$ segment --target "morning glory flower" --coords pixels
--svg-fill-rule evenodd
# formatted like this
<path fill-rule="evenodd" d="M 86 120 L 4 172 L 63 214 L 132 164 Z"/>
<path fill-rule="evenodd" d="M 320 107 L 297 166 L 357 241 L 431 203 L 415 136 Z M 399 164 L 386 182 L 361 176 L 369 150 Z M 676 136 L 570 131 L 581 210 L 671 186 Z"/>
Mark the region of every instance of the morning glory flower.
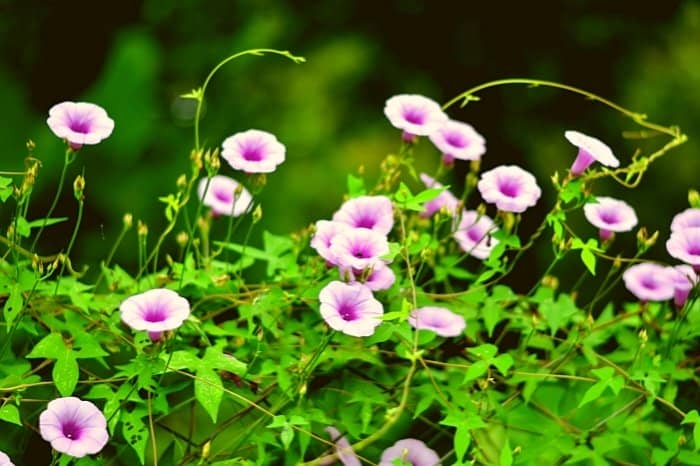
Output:
<path fill-rule="evenodd" d="M 39 421 L 40 433 L 43 439 L 51 443 L 54 450 L 78 458 L 101 451 L 107 442 L 109 437 L 107 432 L 105 415 L 92 403 L 75 397 L 56 398 L 48 403 L 47 409 L 40 414 Z"/>
<path fill-rule="evenodd" d="M 318 254 L 322 257 L 330 264 L 337 265 L 337 262 L 330 250 L 331 245 L 335 236 L 351 228 L 347 224 L 335 221 L 320 220 L 315 223 L 315 232 L 310 242 L 310 246 L 315 249 Z"/>
<path fill-rule="evenodd" d="M 673 231 L 666 243 L 666 247 L 668 252 L 671 256 L 691 265 L 696 271 L 700 271 L 700 227 L 691 227 Z"/>
<path fill-rule="evenodd" d="M 346 437 L 341 435 L 341 433 L 334 427 L 328 426 L 324 429 L 330 436 L 332 441 L 335 442 L 336 448 L 335 448 L 337 457 L 344 466 L 361 466 L 360 462 Z"/>
<path fill-rule="evenodd" d="M 424 204 L 424 210 L 420 215 L 424 217 L 429 217 L 444 208 L 453 216 L 458 212 L 460 202 L 449 190 L 445 190 L 433 199 Z M 425 173 L 421 173 L 420 178 L 427 188 L 440 188 L 444 186 Z"/>
<path fill-rule="evenodd" d="M 572 176 L 578 176 L 584 172 L 593 162 L 597 161 L 603 165 L 614 168 L 619 166 L 619 161 L 614 155 L 611 149 L 603 142 L 595 138 L 576 131 L 565 131 L 565 137 L 570 143 L 579 148 L 579 151 L 575 160 L 570 169 Z"/>
<path fill-rule="evenodd" d="M 671 275 L 666 267 L 652 263 L 641 263 L 629 267 L 623 274 L 623 280 L 627 289 L 638 298 L 641 302 L 652 301 L 664 301 L 673 297 L 675 293 L 674 284 Z"/>
<path fill-rule="evenodd" d="M 327 324 L 333 329 L 349 335 L 358 337 L 369 336 L 373 334 L 377 326 L 381 324 L 381 317 L 383 313 L 383 305 L 374 298 L 370 289 L 359 283 L 352 283 L 348 284 L 338 281 L 332 281 L 322 289 L 319 295 L 320 304 L 320 313 Z"/>
<path fill-rule="evenodd" d="M 530 173 L 515 165 L 503 165 L 483 173 L 477 186 L 484 200 L 495 205 L 499 210 L 508 212 L 519 213 L 523 212 L 529 207 L 534 206 L 541 195 L 541 190 L 537 184 L 535 177 Z"/>
<path fill-rule="evenodd" d="M 232 168 L 249 173 L 269 173 L 274 171 L 278 165 L 284 162 L 286 150 L 284 145 L 280 143 L 274 135 L 265 131 L 252 129 L 247 131 L 234 134 L 223 141 L 221 155 L 229 164 Z"/>
<path fill-rule="evenodd" d="M 410 438 L 397 441 L 394 445 L 386 449 L 382 454 L 379 464 L 379 466 L 395 466 L 396 460 L 400 460 L 413 466 L 434 466 L 439 465 L 439 457 L 435 451 L 431 449 L 423 442 L 419 440 Z"/>
<path fill-rule="evenodd" d="M 447 309 L 439 307 L 423 307 L 413 310 L 408 319 L 409 324 L 417 329 L 432 331 L 441 336 L 446 337 L 453 337 L 461 335 L 466 327 L 466 323 L 463 317 L 454 313 Z"/>
<path fill-rule="evenodd" d="M 626 202 L 608 197 L 597 197 L 595 203 L 587 203 L 583 208 L 586 219 L 593 225 L 599 228 L 599 235 L 601 240 L 605 241 L 611 238 L 614 232 L 621 232 L 630 231 L 638 222 L 634 209 Z"/>
<path fill-rule="evenodd" d="M 114 122 L 103 108 L 95 104 L 83 102 L 73 102 L 67 101 L 55 105 L 50 109 L 47 124 L 55 135 L 67 141 L 73 150 L 79 150 L 84 143 L 90 145 L 96 144 L 110 136 L 114 127 Z"/>
<path fill-rule="evenodd" d="M 491 236 L 497 229 L 492 219 L 485 215 L 481 215 L 475 211 L 463 211 L 459 225 L 453 236 L 463 251 L 477 258 L 482 260 L 487 258 L 498 241 Z"/>
<path fill-rule="evenodd" d="M 251 206 L 253 199 L 250 193 L 239 183 L 233 179 L 223 175 L 216 175 L 209 179 L 207 189 L 207 178 L 202 178 L 199 183 L 197 191 L 200 199 L 203 204 L 211 208 L 214 216 L 223 215 L 236 217 L 241 215 L 248 211 Z"/>
<path fill-rule="evenodd" d="M 359 281 L 371 290 L 373 291 L 377 291 L 389 289 L 394 283 L 396 279 L 394 272 L 384 262 L 380 261 L 374 264 L 369 273 L 363 280 L 363 275 L 367 274 L 367 270 L 356 270 L 339 268 L 340 276 L 350 282 Z"/>
<path fill-rule="evenodd" d="M 331 255 L 334 259 L 336 264 L 342 268 L 351 268 L 357 270 L 362 270 L 371 268 L 381 261 L 381 256 L 385 255 L 389 253 L 389 247 L 387 239 L 385 236 L 372 230 L 361 228 L 351 228 L 337 234 L 333 239 L 329 250 Z"/>
<path fill-rule="evenodd" d="M 691 266 L 687 265 L 680 265 L 668 268 L 674 287 L 675 292 L 674 297 L 674 303 L 677 308 L 682 308 L 687 300 L 691 290 L 697 285 L 700 279 Z"/>
<path fill-rule="evenodd" d="M 695 228 L 700 227 L 700 208 L 689 208 L 675 215 L 672 221 L 671 226 L 671 231 L 675 232 L 682 229 L 691 228 Z"/>
<path fill-rule="evenodd" d="M 449 120 L 433 133 L 429 134 L 429 138 L 433 143 L 443 154 L 443 162 L 450 165 L 455 159 L 466 160 L 479 160 L 486 150 L 484 138 L 469 124 L 453 120 Z"/>
<path fill-rule="evenodd" d="M 157 288 L 130 297 L 123 301 L 120 306 L 121 320 L 134 330 L 141 331 L 145 330 L 153 341 L 159 340 L 164 332 L 178 328 L 190 315 L 190 306 L 188 301 L 173 290 Z"/>
<path fill-rule="evenodd" d="M 393 226 L 393 207 L 390 199 L 385 196 L 378 195 L 376 196 L 361 196 L 347 200 L 342 204 L 340 208 L 333 216 L 333 221 L 344 223 L 354 228 L 361 228 L 373 230 L 386 236 L 391 230 Z"/>
<path fill-rule="evenodd" d="M 443 112 L 439 104 L 428 98 L 420 95 L 408 94 L 404 94 L 391 97 L 386 101 L 384 112 L 386 116 L 394 127 L 403 130 L 403 139 L 409 142 L 413 141 L 416 136 L 426 136 L 431 134 L 438 130 L 448 119 L 447 115 Z"/>
<path fill-rule="evenodd" d="M 1 451 L 0 452 L 0 466 L 16 466 L 12 462 L 8 455 Z"/>

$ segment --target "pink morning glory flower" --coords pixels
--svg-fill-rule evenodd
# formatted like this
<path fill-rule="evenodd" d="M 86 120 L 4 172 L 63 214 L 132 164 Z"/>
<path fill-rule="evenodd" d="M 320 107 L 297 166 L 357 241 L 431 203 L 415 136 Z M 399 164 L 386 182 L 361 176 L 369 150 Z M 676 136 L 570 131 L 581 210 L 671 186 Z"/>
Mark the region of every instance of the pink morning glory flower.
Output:
<path fill-rule="evenodd" d="M 239 183 L 233 179 L 223 175 L 216 175 L 209 179 L 207 189 L 207 177 L 200 180 L 197 191 L 200 199 L 203 204 L 211 208 L 214 216 L 223 215 L 236 217 L 241 215 L 248 211 L 251 206 L 253 200 L 251 194 Z"/>
<path fill-rule="evenodd" d="M 380 461 L 379 466 L 395 466 L 396 460 L 400 460 L 413 466 L 434 466 L 439 465 L 439 457 L 435 451 L 428 447 L 425 443 L 420 440 L 410 438 L 397 441 L 393 446 L 386 449 L 382 454 Z"/>
<path fill-rule="evenodd" d="M 385 236 L 375 231 L 362 228 L 351 228 L 338 234 L 334 237 L 330 247 L 330 253 L 337 265 L 343 268 L 350 268 L 358 270 L 362 270 L 374 267 L 377 263 L 381 261 L 381 256 L 385 255 L 389 253 L 389 247 L 387 239 Z"/>
<path fill-rule="evenodd" d="M 449 120 L 436 130 L 428 135 L 433 144 L 443 153 L 443 162 L 450 165 L 455 159 L 466 160 L 479 160 L 486 150 L 484 138 L 478 133 L 474 129 L 471 125 L 459 121 Z"/>
<path fill-rule="evenodd" d="M 1 451 L 0 452 L 0 466 L 16 466 L 12 462 L 8 455 Z"/>
<path fill-rule="evenodd" d="M 79 150 L 84 143 L 90 145 L 96 144 L 110 136 L 114 127 L 114 122 L 103 108 L 92 103 L 67 101 L 55 105 L 50 109 L 47 124 L 55 135 L 67 141 L 73 150 Z"/>
<path fill-rule="evenodd" d="M 584 172 L 593 162 L 597 161 L 603 165 L 614 168 L 619 166 L 619 161 L 614 155 L 611 149 L 603 142 L 595 138 L 576 131 L 565 131 L 565 137 L 570 143 L 579 148 L 579 151 L 575 160 L 570 169 L 572 176 L 578 176 Z"/>
<path fill-rule="evenodd" d="M 336 235 L 345 231 L 351 228 L 347 224 L 335 221 L 320 220 L 315 223 L 315 232 L 310 242 L 310 246 L 316 250 L 318 254 L 326 260 L 330 264 L 337 265 L 337 262 L 330 250 L 331 245 Z"/>
<path fill-rule="evenodd" d="M 696 271 L 700 271 L 700 227 L 691 227 L 673 231 L 666 243 L 666 247 L 668 252 L 671 256 L 691 265 Z"/>
<path fill-rule="evenodd" d="M 459 246 L 465 252 L 479 259 L 486 259 L 489 255 L 494 246 L 498 245 L 498 240 L 493 238 L 491 234 L 497 230 L 496 225 L 490 218 L 485 215 L 480 215 L 476 210 L 465 210 L 462 214 L 459 225 L 453 235 Z"/>
<path fill-rule="evenodd" d="M 133 329 L 140 331 L 147 331 L 151 340 L 155 341 L 159 340 L 164 332 L 178 328 L 190 315 L 190 306 L 188 301 L 173 290 L 157 288 L 130 297 L 123 301 L 120 306 L 121 320 Z"/>
<path fill-rule="evenodd" d="M 335 442 L 336 448 L 335 448 L 339 461 L 345 466 L 360 466 L 361 464 L 353 450 L 349 442 L 345 436 L 341 436 L 341 434 L 335 427 L 329 426 L 324 429 L 330 436 L 332 441 Z"/>
<path fill-rule="evenodd" d="M 691 228 L 695 228 L 700 227 L 700 208 L 689 208 L 675 215 L 672 221 L 671 226 L 671 231 L 677 231 L 682 229 Z"/>
<path fill-rule="evenodd" d="M 626 202 L 608 197 L 597 197 L 595 203 L 589 203 L 583 206 L 585 218 L 593 225 L 599 228 L 599 235 L 602 240 L 605 241 L 611 238 L 614 232 L 621 232 L 630 231 L 638 222 L 636 214 L 633 208 Z"/>
<path fill-rule="evenodd" d="M 499 210 L 508 212 L 519 213 L 524 212 L 527 208 L 535 205 L 541 195 L 541 190 L 537 184 L 535 177 L 530 173 L 515 165 L 505 165 L 497 167 L 482 174 L 477 186 L 484 200 L 495 205 Z"/>
<path fill-rule="evenodd" d="M 438 130 L 448 119 L 447 115 L 443 112 L 439 104 L 428 98 L 420 95 L 408 94 L 404 94 L 394 96 L 388 99 L 385 104 L 384 113 L 394 127 L 403 130 L 403 139 L 409 142 L 413 141 L 416 136 L 426 136 L 431 134 Z"/>
<path fill-rule="evenodd" d="M 344 223 L 352 227 L 369 229 L 377 232 L 386 235 L 390 232 L 393 226 L 393 207 L 390 199 L 385 196 L 377 195 L 379 196 L 362 196 L 350 199 L 344 202 L 339 209 L 333 216 L 333 221 Z"/>
<path fill-rule="evenodd" d="M 421 212 L 421 216 L 425 217 L 429 217 L 444 208 L 453 216 L 458 212 L 460 202 L 449 190 L 445 190 L 433 199 L 425 203 L 423 212 Z M 420 178 L 427 188 L 440 188 L 444 186 L 425 173 L 421 173 Z"/>
<path fill-rule="evenodd" d="M 641 302 L 652 301 L 664 301 L 674 297 L 675 291 L 673 281 L 669 272 L 664 266 L 652 263 L 641 263 L 629 267 L 623 274 L 623 280 L 627 289 L 638 298 Z"/>
<path fill-rule="evenodd" d="M 383 305 L 374 298 L 370 289 L 362 284 L 356 283 L 347 284 L 339 281 L 332 281 L 322 289 L 319 295 L 320 304 L 320 313 L 327 324 L 333 329 L 349 335 L 357 337 L 370 336 L 381 323 L 381 317 L 383 313 Z"/>
<path fill-rule="evenodd" d="M 668 268 L 675 289 L 674 302 L 677 308 L 682 308 L 687 300 L 691 290 L 697 285 L 700 279 L 691 266 L 687 265 L 680 265 Z"/>
<path fill-rule="evenodd" d="M 51 443 L 54 450 L 78 458 L 101 451 L 107 442 L 109 437 L 107 432 L 105 415 L 92 403 L 75 397 L 56 398 L 48 403 L 47 409 L 40 414 L 39 421 L 40 432 L 43 439 Z"/>
<path fill-rule="evenodd" d="M 461 335 L 466 327 L 466 323 L 463 317 L 454 313 L 447 309 L 439 307 L 423 307 L 417 309 L 412 312 L 408 319 L 409 324 L 417 329 L 432 331 L 443 337 L 453 337 Z"/>
<path fill-rule="evenodd" d="M 259 130 L 252 129 L 247 131 L 234 134 L 223 141 L 221 155 L 229 164 L 232 168 L 249 173 L 271 173 L 285 160 L 285 146 L 279 142 L 273 134 Z"/>
<path fill-rule="evenodd" d="M 379 291 L 389 289 L 394 283 L 396 279 L 394 272 L 384 262 L 378 261 L 372 268 L 367 276 L 367 270 L 356 270 L 339 268 L 340 276 L 350 282 L 359 281 L 362 283 L 372 291 Z"/>

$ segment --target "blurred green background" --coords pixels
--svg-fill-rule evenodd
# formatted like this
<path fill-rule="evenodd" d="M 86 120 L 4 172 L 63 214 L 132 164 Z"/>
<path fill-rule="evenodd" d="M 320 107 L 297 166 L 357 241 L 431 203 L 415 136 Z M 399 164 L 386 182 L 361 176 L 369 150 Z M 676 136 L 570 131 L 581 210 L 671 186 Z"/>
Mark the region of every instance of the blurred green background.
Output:
<path fill-rule="evenodd" d="M 382 115 L 384 100 L 397 93 L 421 93 L 442 102 L 481 82 L 506 77 L 531 77 L 562 82 L 589 90 L 636 111 L 647 113 L 652 122 L 680 125 L 691 140 L 658 162 L 634 193 L 604 182 L 595 187 L 598 194 L 625 198 L 636 207 L 641 223 L 666 238 L 671 215 L 687 206 L 687 188 L 698 187 L 700 118 L 700 2 L 689 0 L 654 2 L 574 0 L 563 2 L 534 2 L 290 0 L 65 2 L 0 0 L 0 105 L 5 109 L 0 132 L 2 170 L 20 170 L 26 153 L 25 140 L 33 139 L 42 165 L 30 218 L 45 214 L 55 189 L 63 154 L 62 145 L 44 123 L 51 105 L 66 100 L 87 100 L 104 106 L 117 125 L 112 136 L 97 146 L 86 148 L 71 168 L 70 181 L 85 167 L 87 211 L 74 256 L 75 265 L 92 264 L 105 256 L 121 228 L 121 216 L 128 211 L 158 233 L 165 222 L 157 197 L 174 191 L 177 176 L 188 171 L 188 156 L 192 143 L 192 106 L 177 97 L 199 85 L 212 67 L 229 54 L 249 48 L 266 47 L 287 49 L 308 59 L 302 66 L 275 56 L 243 58 L 225 67 L 210 84 L 201 131 L 205 144 L 214 148 L 228 135 L 254 127 L 272 132 L 287 146 L 287 161 L 269 179 L 263 196 L 263 228 L 279 234 L 301 228 L 318 219 L 329 217 L 342 201 L 346 174 L 363 165 L 372 181 L 382 158 L 399 146 L 399 136 Z M 562 134 L 572 128 L 605 140 L 624 163 L 634 151 L 637 143 L 622 139 L 622 131 L 638 128 L 620 115 L 576 96 L 552 90 L 509 87 L 483 92 L 481 101 L 450 112 L 452 117 L 471 123 L 487 140 L 484 170 L 503 163 L 517 163 L 536 173 L 545 194 L 537 209 L 527 213 L 525 229 L 539 222 L 553 201 L 549 175 L 567 168 L 576 154 Z M 42 240 L 41 252 L 53 252 L 67 244 L 71 224 L 52 227 Z M 425 141 L 418 149 L 419 166 L 433 171 L 439 156 Z M 134 233 L 119 251 L 118 263 L 133 264 L 136 259 Z M 76 209 L 68 183 L 58 214 L 74 217 Z M 460 187 L 464 167 L 457 168 L 453 185 Z M 581 230 L 595 236 L 595 230 L 581 221 Z M 8 219 L 12 211 L 4 205 L 1 219 Z M 242 179 L 225 165 L 221 172 Z M 661 258 L 664 254 L 662 242 L 654 249 Z"/>

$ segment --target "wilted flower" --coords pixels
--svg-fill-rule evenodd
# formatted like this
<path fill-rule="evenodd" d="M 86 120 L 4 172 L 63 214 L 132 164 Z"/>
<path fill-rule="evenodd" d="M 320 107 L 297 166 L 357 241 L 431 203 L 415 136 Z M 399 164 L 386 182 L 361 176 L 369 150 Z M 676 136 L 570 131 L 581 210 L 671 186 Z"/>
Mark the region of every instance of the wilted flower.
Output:
<path fill-rule="evenodd" d="M 385 105 L 384 112 L 392 125 L 397 128 L 403 130 L 403 138 L 407 141 L 413 141 L 415 136 L 427 136 L 438 130 L 448 119 L 447 115 L 443 112 L 439 104 L 428 98 L 420 95 L 404 94 L 394 96 L 388 99 Z"/>
<path fill-rule="evenodd" d="M 672 232 L 670 237 L 666 243 L 667 250 L 670 255 L 692 266 L 696 271 L 700 271 L 700 227 L 694 227 L 677 230 Z"/>
<path fill-rule="evenodd" d="M 360 466 L 361 464 L 346 437 L 342 436 L 340 432 L 335 427 L 329 426 L 324 429 L 330 436 L 332 441 L 335 442 L 336 446 L 335 450 L 339 460 L 345 466 Z"/>
<path fill-rule="evenodd" d="M 671 226 L 671 231 L 677 231 L 682 229 L 691 228 L 695 228 L 700 227 L 700 208 L 689 208 L 675 215 L 672 221 Z"/>
<path fill-rule="evenodd" d="M 479 259 L 487 259 L 491 252 L 491 250 L 499 242 L 490 235 L 497 229 L 492 219 L 485 215 L 481 215 L 475 211 L 463 211 L 459 225 L 453 235 L 463 251 Z"/>
<path fill-rule="evenodd" d="M 227 215 L 236 217 L 241 215 L 248 211 L 253 201 L 251 194 L 239 183 L 235 180 L 226 176 L 220 175 L 216 175 L 209 179 L 207 189 L 207 178 L 202 178 L 199 183 L 197 191 L 200 199 L 203 204 L 210 207 L 214 215 Z"/>
<path fill-rule="evenodd" d="M 234 134 L 223 141 L 221 155 L 229 164 L 233 168 L 249 173 L 269 173 L 274 171 L 278 165 L 284 162 L 286 149 L 273 134 L 259 130 L 252 129 L 247 131 Z"/>
<path fill-rule="evenodd" d="M 424 307 L 413 310 L 408 319 L 409 324 L 417 329 L 427 330 L 432 331 L 443 337 L 451 337 L 458 336 L 463 332 L 466 327 L 466 323 L 463 317 L 454 313 L 447 309 L 439 307 Z"/>
<path fill-rule="evenodd" d="M 609 147 L 601 141 L 595 138 L 576 131 L 566 131 L 565 136 L 570 143 L 579 148 L 578 155 L 570 169 L 572 175 L 577 176 L 581 174 L 595 161 L 609 167 L 619 167 L 619 162 Z"/>
<path fill-rule="evenodd" d="M 151 340 L 155 341 L 159 340 L 164 332 L 180 327 L 190 314 L 190 306 L 188 301 L 173 290 L 157 288 L 129 297 L 120 304 L 121 319 L 134 330 L 147 331 Z"/>
<path fill-rule="evenodd" d="M 449 190 L 445 190 L 431 200 L 425 203 L 423 212 L 421 212 L 421 216 L 425 217 L 429 217 L 444 208 L 452 215 L 456 214 L 459 207 L 459 201 Z M 427 188 L 440 188 L 444 186 L 425 173 L 421 173 L 420 177 Z"/>
<path fill-rule="evenodd" d="M 675 289 L 674 298 L 674 303 L 678 308 L 682 308 L 687 300 L 691 290 L 697 285 L 700 279 L 691 266 L 685 265 L 679 265 L 677 266 L 668 268 Z"/>
<path fill-rule="evenodd" d="M 393 207 L 390 199 L 385 196 L 377 195 L 379 196 L 362 196 L 350 199 L 344 202 L 339 209 L 333 216 L 333 221 L 344 223 L 352 227 L 370 229 L 387 236 L 393 226 Z"/>
<path fill-rule="evenodd" d="M 67 141 L 73 150 L 79 150 L 83 144 L 96 144 L 110 136 L 114 127 L 114 122 L 102 107 L 91 103 L 66 101 L 55 105 L 50 109 L 47 124 L 55 135 Z"/>
<path fill-rule="evenodd" d="M 397 441 L 394 445 L 386 449 L 382 454 L 380 461 L 379 466 L 395 466 L 395 460 L 400 460 L 413 466 L 435 466 L 439 464 L 439 457 L 435 451 L 431 449 L 423 442 L 419 440 L 411 438 L 401 440 Z"/>
<path fill-rule="evenodd" d="M 454 159 L 467 160 L 479 160 L 486 150 L 484 138 L 478 133 L 474 129 L 471 125 L 459 121 L 449 120 L 428 136 L 433 143 L 443 154 L 443 161 L 447 164 L 453 163 Z"/>
<path fill-rule="evenodd" d="M 534 206 L 541 195 L 541 191 L 533 175 L 519 167 L 514 165 L 503 165 L 483 173 L 477 186 L 484 200 L 497 206 L 499 210 L 508 212 L 521 213 L 529 207 Z"/>
<path fill-rule="evenodd" d="M 583 206 L 585 216 L 590 223 L 599 228 L 599 235 L 602 240 L 607 240 L 612 236 L 613 232 L 619 232 L 630 231 L 638 222 L 634 209 L 626 202 L 608 197 L 597 197 L 595 203 L 589 203 Z"/>
<path fill-rule="evenodd" d="M 329 249 L 336 235 L 351 228 L 347 224 L 335 221 L 320 220 L 315 223 L 315 232 L 310 242 L 310 246 L 316 250 L 318 254 L 326 260 L 330 264 L 337 265 L 337 262 Z"/>
<path fill-rule="evenodd" d="M 78 458 L 101 451 L 107 442 L 109 437 L 106 427 L 106 419 L 102 412 L 91 402 L 81 400 L 76 397 L 65 397 L 55 399 L 48 403 L 47 409 L 40 414 L 39 423 L 40 432 L 43 439 L 49 442 L 56 451 Z"/>
<path fill-rule="evenodd" d="M 359 337 L 372 335 L 376 327 L 381 324 L 381 317 L 383 313 L 383 305 L 373 297 L 371 290 L 364 285 L 357 283 L 348 284 L 338 281 L 332 281 L 322 289 L 319 295 L 320 304 L 320 312 L 326 323 L 333 329 L 349 335 Z"/>
<path fill-rule="evenodd" d="M 632 293 L 641 301 L 664 301 L 674 296 L 674 286 L 671 274 L 666 268 L 660 265 L 652 263 L 641 263 L 629 267 L 623 274 L 623 278 L 626 288 Z"/>
<path fill-rule="evenodd" d="M 343 268 L 350 268 L 358 270 L 362 270 L 373 267 L 381 261 L 380 257 L 389 253 L 389 247 L 388 242 L 385 236 L 375 231 L 362 228 L 350 228 L 341 232 L 334 237 L 329 250 L 332 257 L 337 265 Z"/>
<path fill-rule="evenodd" d="M 16 466 L 12 462 L 8 455 L 1 451 L 0 452 L 0 466 Z"/>

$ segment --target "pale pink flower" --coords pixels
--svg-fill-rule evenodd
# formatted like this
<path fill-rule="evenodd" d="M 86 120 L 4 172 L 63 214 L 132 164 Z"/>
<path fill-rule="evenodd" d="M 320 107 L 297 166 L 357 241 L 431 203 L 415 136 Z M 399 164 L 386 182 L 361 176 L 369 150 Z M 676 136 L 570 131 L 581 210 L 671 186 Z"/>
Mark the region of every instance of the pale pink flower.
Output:
<path fill-rule="evenodd" d="M 377 327 L 381 324 L 381 317 L 384 313 L 382 304 L 374 298 L 370 289 L 359 283 L 348 284 L 338 281 L 332 281 L 322 289 L 319 295 L 320 304 L 320 313 L 327 324 L 333 329 L 352 336 L 360 337 L 372 335 Z"/>
<path fill-rule="evenodd" d="M 390 199 L 385 196 L 378 195 L 376 196 L 361 196 L 347 200 L 342 204 L 340 208 L 333 216 L 333 221 L 344 223 L 352 227 L 369 229 L 377 232 L 386 235 L 390 232 L 393 226 L 393 207 Z"/>
<path fill-rule="evenodd" d="M 675 215 L 672 221 L 671 226 L 671 231 L 677 231 L 682 229 L 691 228 L 695 228 L 700 227 L 700 208 L 689 208 Z"/>
<path fill-rule="evenodd" d="M 623 274 L 623 280 L 627 289 L 638 298 L 641 302 L 652 301 L 664 301 L 673 297 L 675 293 L 673 280 L 671 274 L 666 267 L 652 263 L 641 263 L 629 267 Z"/>
<path fill-rule="evenodd" d="M 351 282 L 358 281 L 362 283 L 373 291 L 379 291 L 389 289 L 394 283 L 396 279 L 394 272 L 383 262 L 380 261 L 375 263 L 371 269 L 359 270 L 347 269 L 339 268 L 340 276 L 347 281 Z"/>
<path fill-rule="evenodd" d="M 453 236 L 463 251 L 479 259 L 484 259 L 488 258 L 492 250 L 498 241 L 491 236 L 497 229 L 492 219 L 485 215 L 481 215 L 475 211 L 463 211 L 459 225 Z"/>
<path fill-rule="evenodd" d="M 337 265 L 344 269 L 351 268 L 357 270 L 362 270 L 374 267 L 378 263 L 382 260 L 381 257 L 389 253 L 389 247 L 387 239 L 384 235 L 372 230 L 361 228 L 351 228 L 335 235 L 329 249 L 330 254 Z"/>
<path fill-rule="evenodd" d="M 674 287 L 675 292 L 674 297 L 674 303 L 677 308 L 682 308 L 687 300 L 691 290 L 699 283 L 700 279 L 691 266 L 687 265 L 680 265 L 668 268 Z"/>
<path fill-rule="evenodd" d="M 680 260 L 692 266 L 696 271 L 700 271 L 700 227 L 692 227 L 677 230 L 672 232 L 666 243 L 666 247 L 668 252 L 671 256 Z"/>
<path fill-rule="evenodd" d="M 310 242 L 310 246 L 315 249 L 318 254 L 322 257 L 330 264 L 337 265 L 337 262 L 330 250 L 331 245 L 334 239 L 338 234 L 346 231 L 351 228 L 347 224 L 335 221 L 320 220 L 315 223 L 315 232 Z"/>
<path fill-rule="evenodd" d="M 597 197 L 596 202 L 587 204 L 583 207 L 585 216 L 590 223 L 599 228 L 599 236 L 604 241 L 610 239 L 614 232 L 623 232 L 630 231 L 638 222 L 636 214 L 633 208 L 626 202 L 608 197 Z"/>
<path fill-rule="evenodd" d="M 474 129 L 471 125 L 459 121 L 449 120 L 442 125 L 438 130 L 428 135 L 433 144 L 443 153 L 443 161 L 447 164 L 453 163 L 454 159 L 467 160 L 479 160 L 486 150 L 484 138 L 478 133 Z"/>
<path fill-rule="evenodd" d="M 0 466 L 16 466 L 12 462 L 8 455 L 1 451 L 0 452 Z"/>
<path fill-rule="evenodd" d="M 129 297 L 120 304 L 120 312 L 122 321 L 135 330 L 148 332 L 150 338 L 154 341 L 159 340 L 164 332 L 178 328 L 190 315 L 190 306 L 188 301 L 173 290 L 162 288 L 157 288 Z"/>
<path fill-rule="evenodd" d="M 460 202 L 449 190 L 445 190 L 433 199 L 425 203 L 424 210 L 420 215 L 424 217 L 429 217 L 433 215 L 444 208 L 449 214 L 454 216 L 458 212 Z M 420 178 L 427 188 L 440 188 L 444 186 L 425 173 L 421 173 Z"/>
<path fill-rule="evenodd" d="M 197 191 L 200 199 L 203 204 L 211 208 L 214 215 L 224 215 L 236 217 L 246 213 L 252 205 L 253 199 L 250 193 L 234 179 L 221 175 L 216 175 L 208 179 L 203 177 L 199 182 Z"/>
<path fill-rule="evenodd" d="M 392 96 L 386 101 L 384 112 L 386 116 L 394 127 L 403 130 L 403 138 L 407 141 L 413 141 L 416 136 L 427 136 L 438 130 L 448 119 L 447 115 L 443 112 L 439 104 L 428 98 L 420 95 L 406 94 Z"/>
<path fill-rule="evenodd" d="M 609 147 L 601 141 L 595 138 L 576 131 L 565 131 L 565 137 L 570 143 L 579 148 L 578 155 L 570 169 L 572 176 L 580 176 L 595 160 L 603 165 L 614 168 L 619 166 L 619 162 Z"/>
<path fill-rule="evenodd" d="M 102 412 L 91 402 L 81 400 L 76 397 L 65 397 L 55 399 L 48 403 L 47 409 L 40 414 L 39 422 L 40 432 L 43 439 L 51 443 L 54 450 L 78 458 L 101 451 L 107 442 L 109 437 L 106 426 L 106 419 Z"/>
<path fill-rule="evenodd" d="M 409 324 L 417 329 L 427 330 L 432 331 L 441 336 L 446 337 L 453 337 L 461 335 L 466 327 L 466 323 L 463 317 L 445 308 L 428 306 L 416 309 L 412 312 L 408 319 Z"/>
<path fill-rule="evenodd" d="M 330 436 L 332 441 L 335 442 L 336 448 L 335 448 L 339 461 L 345 466 L 361 466 L 360 462 L 346 437 L 341 435 L 341 433 L 334 427 L 328 426 L 324 429 Z"/>
<path fill-rule="evenodd" d="M 423 442 L 419 440 L 411 438 L 401 440 L 397 441 L 394 445 L 386 449 L 382 454 L 379 464 L 379 466 L 395 466 L 397 459 L 405 463 L 415 466 L 434 466 L 439 465 L 439 457 L 435 451 L 430 448 Z"/>
<path fill-rule="evenodd" d="M 284 145 L 280 143 L 274 135 L 265 131 L 252 129 L 247 131 L 234 134 L 223 141 L 221 155 L 229 164 L 232 168 L 249 173 L 269 173 L 274 171 L 285 159 L 286 150 Z"/>
<path fill-rule="evenodd" d="M 515 165 L 499 166 L 482 174 L 477 186 L 484 200 L 495 205 L 499 210 L 508 212 L 519 213 L 524 212 L 527 208 L 535 205 L 541 195 L 541 190 L 537 184 L 535 177 L 530 173 Z"/>
<path fill-rule="evenodd" d="M 47 124 L 55 135 L 67 141 L 73 150 L 79 150 L 84 143 L 90 145 L 96 144 L 110 136 L 114 127 L 114 122 L 103 108 L 91 103 L 66 101 L 55 105 L 50 109 Z"/>

